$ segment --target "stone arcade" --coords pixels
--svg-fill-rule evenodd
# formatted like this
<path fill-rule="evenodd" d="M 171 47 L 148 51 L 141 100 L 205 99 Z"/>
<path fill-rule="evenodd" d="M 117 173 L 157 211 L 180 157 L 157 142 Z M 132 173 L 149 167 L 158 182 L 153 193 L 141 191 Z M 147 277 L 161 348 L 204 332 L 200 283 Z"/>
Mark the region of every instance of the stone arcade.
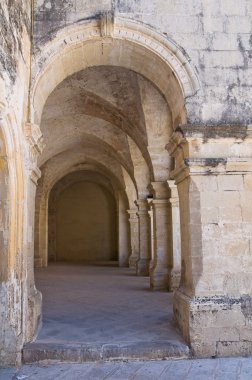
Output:
<path fill-rule="evenodd" d="M 136 274 L 150 276 L 150 289 L 174 291 L 174 318 L 193 355 L 203 357 L 252 354 L 252 45 L 252 4 L 247 0 L 192 0 L 188 1 L 158 0 L 91 0 L 57 0 L 17 1 L 4 0 L 0 6 L 0 147 L 1 151 L 0 180 L 0 366 L 20 364 L 22 347 L 36 337 L 41 321 L 42 296 L 35 286 L 34 267 L 46 267 L 49 260 L 69 260 L 68 251 L 75 260 L 118 260 L 120 265 L 135 268 Z M 82 210 L 77 226 L 72 224 L 71 213 Z M 97 228 L 91 229 L 90 217 Z M 88 232 L 83 236 L 80 225 Z"/>

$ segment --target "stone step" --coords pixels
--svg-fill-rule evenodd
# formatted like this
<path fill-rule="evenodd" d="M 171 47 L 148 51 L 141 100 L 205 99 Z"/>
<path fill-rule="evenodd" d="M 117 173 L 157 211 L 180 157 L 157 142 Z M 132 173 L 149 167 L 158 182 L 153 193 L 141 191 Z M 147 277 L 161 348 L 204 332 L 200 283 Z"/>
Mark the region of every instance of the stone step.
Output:
<path fill-rule="evenodd" d="M 44 342 L 35 342 L 26 344 L 23 349 L 23 363 L 31 363 L 43 361 L 72 362 L 78 363 L 94 361 L 138 359 L 146 360 L 155 359 L 180 359 L 190 358 L 190 352 L 189 348 L 186 344 L 170 341 L 161 341 L 149 342 L 143 341 L 143 342 L 99 344 L 60 343 Z"/>

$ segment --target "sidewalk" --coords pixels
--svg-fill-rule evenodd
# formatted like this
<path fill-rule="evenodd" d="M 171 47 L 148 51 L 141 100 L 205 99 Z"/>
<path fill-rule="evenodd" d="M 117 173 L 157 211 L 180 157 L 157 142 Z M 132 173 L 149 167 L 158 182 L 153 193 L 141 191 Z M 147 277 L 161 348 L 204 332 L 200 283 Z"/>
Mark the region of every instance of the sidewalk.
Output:
<path fill-rule="evenodd" d="M 6 369 L 0 370 L 0 380 L 97 380 L 183 380 L 252 380 L 252 357 L 247 358 L 230 358 L 212 359 L 190 360 L 148 361 L 108 362 L 94 363 L 72 364 L 46 364 L 24 365 L 20 370 L 12 369 Z"/>

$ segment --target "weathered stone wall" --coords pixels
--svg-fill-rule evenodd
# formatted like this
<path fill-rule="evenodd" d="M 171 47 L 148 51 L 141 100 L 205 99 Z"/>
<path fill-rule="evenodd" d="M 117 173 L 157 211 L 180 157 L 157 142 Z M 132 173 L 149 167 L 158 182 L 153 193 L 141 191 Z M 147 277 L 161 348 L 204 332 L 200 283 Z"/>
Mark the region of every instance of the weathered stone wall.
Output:
<path fill-rule="evenodd" d="M 13 105 L 13 112 L 14 112 L 18 122 L 21 122 L 23 116 L 23 112 L 27 112 L 28 89 L 30 72 L 30 63 L 31 59 L 30 54 L 31 8 L 30 0 L 21 0 L 17 2 L 12 0 L 4 0 L 0 5 L 0 23 L 1 27 L 0 40 L 0 102 L 6 103 L 7 102 L 9 106 Z"/>
<path fill-rule="evenodd" d="M 38 323 L 35 304 L 32 299 L 31 291 L 35 297 L 35 291 L 32 274 L 33 270 L 29 263 L 29 255 L 32 251 L 33 240 L 32 235 L 32 206 L 28 207 L 28 193 L 30 166 L 30 153 L 25 136 L 26 123 L 29 117 L 29 109 L 28 102 L 29 96 L 31 52 L 30 36 L 31 28 L 31 2 L 27 0 L 14 1 L 10 0 L 3 0 L 0 5 L 0 117 L 1 139 L 1 160 L 5 165 L 0 167 L 1 172 L 0 194 L 8 193 L 1 203 L 1 210 L 3 214 L 1 229 L 3 238 L 0 249 L 3 254 L 0 258 L 1 273 L 0 284 L 0 324 L 1 328 L 0 341 L 0 365 L 12 365 L 20 363 L 21 357 L 21 349 L 24 342 L 32 337 L 35 331 L 31 327 L 34 321 L 36 328 Z M 6 168 L 5 176 L 3 179 L 3 172 Z"/>
<path fill-rule="evenodd" d="M 31 23 L 33 2 L 26 0 L 4 0 L 0 6 L 0 101 L 1 153 L 0 197 L 3 217 L 1 226 L 0 341 L 0 365 L 19 364 L 23 342 L 33 339 L 40 320 L 40 294 L 34 286 L 33 260 L 34 256 L 34 222 L 36 182 L 41 173 L 36 164 L 42 149 L 39 125 L 44 106 L 41 128 L 48 145 L 39 162 L 43 178 L 41 190 L 44 230 L 47 220 L 46 207 L 50 190 L 57 178 L 76 169 L 88 169 L 104 173 L 117 184 L 118 193 L 126 191 L 128 199 L 120 204 L 119 244 L 124 245 L 127 256 L 127 241 L 126 210 L 138 197 L 139 239 L 139 256 L 146 265 L 150 259 L 148 248 L 149 224 L 146 197 L 149 193 L 150 181 L 167 181 L 173 163 L 164 148 L 174 127 L 179 123 L 185 123 L 184 102 L 190 126 L 180 129 L 178 141 L 172 142 L 171 156 L 175 153 L 176 169 L 173 174 L 179 189 L 182 242 L 182 279 L 174 307 L 176 318 L 185 338 L 190 342 L 196 355 L 219 355 L 251 352 L 251 171 L 251 138 L 247 134 L 247 124 L 252 123 L 252 6 L 250 0 L 122 0 L 36 0 L 34 16 L 35 24 Z M 155 239 L 162 233 L 167 241 L 165 220 L 157 229 Z M 83 109 L 88 110 L 85 120 L 86 132 L 95 131 L 95 137 L 83 133 Z M 99 16 L 109 11 L 115 15 L 115 26 L 109 18 Z M 43 232 L 43 250 L 47 252 L 47 234 Z M 60 150 L 55 150 L 56 136 L 61 141 Z M 79 111 L 80 126 L 72 123 Z M 84 84 L 94 85 L 83 95 Z M 92 93 L 98 82 L 103 91 Z M 57 98 L 57 92 L 66 99 L 65 104 Z M 67 116 L 63 130 L 60 116 Z M 200 126 L 194 127 L 192 123 L 203 123 L 203 132 Z M 35 38 L 31 57 L 31 38 Z M 237 123 L 231 127 L 231 134 L 227 123 Z M 87 119 L 93 120 L 87 129 Z M 70 34 L 67 28 L 74 25 Z M 72 132 L 75 125 L 75 136 L 75 141 Z M 78 85 L 81 90 L 77 98 Z M 206 322 L 203 314 L 208 314 Z M 53 40 L 52 46 L 46 43 Z M 73 100 L 71 112 L 69 106 Z"/>
<path fill-rule="evenodd" d="M 250 0 L 242 0 L 238 2 L 234 0 L 193 0 L 189 1 L 159 0 L 154 1 L 138 0 L 120 0 L 88 1 L 78 0 L 58 1 L 38 0 L 36 8 L 36 21 L 35 25 L 36 49 L 42 49 L 43 43 L 54 37 L 57 30 L 74 23 L 80 23 L 90 18 L 94 18 L 103 12 L 112 10 L 116 17 L 123 17 L 132 19 L 149 25 L 162 34 L 174 40 L 191 60 L 198 73 L 201 87 L 197 95 L 187 100 L 188 122 L 206 122 L 210 123 L 231 122 L 252 123 L 252 107 L 250 102 L 252 87 L 252 6 Z"/>
<path fill-rule="evenodd" d="M 191 345 L 194 354 L 198 356 L 216 356 L 246 354 L 251 353 L 252 346 L 251 339 L 251 295 L 252 291 L 251 282 L 251 213 L 250 200 L 252 196 L 251 168 L 251 130 L 245 126 L 238 128 L 234 125 L 219 125 L 218 127 L 202 125 L 183 126 L 175 132 L 168 146 L 170 153 L 176 157 L 176 168 L 172 174 L 176 180 L 180 197 L 181 219 L 182 249 L 182 268 L 180 289 L 175 293 L 174 306 L 174 316 L 186 339 Z"/>

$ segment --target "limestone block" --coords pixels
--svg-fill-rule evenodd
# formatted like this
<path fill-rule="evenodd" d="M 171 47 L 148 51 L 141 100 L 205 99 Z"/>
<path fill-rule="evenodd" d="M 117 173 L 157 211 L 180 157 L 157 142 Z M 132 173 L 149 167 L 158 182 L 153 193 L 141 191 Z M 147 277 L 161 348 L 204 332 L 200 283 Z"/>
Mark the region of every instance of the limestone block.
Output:
<path fill-rule="evenodd" d="M 203 20 L 203 24 L 204 32 L 207 33 L 220 32 L 224 32 L 224 26 L 225 28 L 224 21 L 224 17 L 220 17 L 218 14 L 218 16 L 212 17 L 205 17 Z"/>
<path fill-rule="evenodd" d="M 237 355 L 240 353 L 249 353 L 251 348 L 251 341 L 247 340 L 243 341 L 239 333 L 245 326 L 250 317 L 251 297 L 247 296 L 234 298 L 230 297 L 199 297 L 191 298 L 177 291 L 175 294 L 174 311 L 175 318 L 187 340 L 192 345 L 193 354 L 199 357 L 210 356 Z M 245 329 L 248 338 L 250 333 L 250 328 Z M 189 316 L 188 323 L 186 322 Z"/>
<path fill-rule="evenodd" d="M 251 355 L 252 350 L 252 346 L 251 341 L 225 341 L 223 342 L 217 342 L 217 345 L 216 356 L 223 357 L 238 356 L 243 355 L 241 356 L 246 356 Z"/>
<path fill-rule="evenodd" d="M 242 54 L 240 52 L 236 51 L 230 51 L 228 57 L 224 51 L 212 51 L 210 52 L 205 52 L 203 57 L 205 65 L 208 67 L 236 67 L 243 66 L 244 64 L 244 58 Z"/>
<path fill-rule="evenodd" d="M 236 15 L 232 16 L 229 16 L 228 19 L 226 29 L 227 33 L 250 33 L 251 31 L 251 18 L 249 15 L 243 16 Z M 244 10 L 244 7 L 240 7 L 243 8 Z"/>
<path fill-rule="evenodd" d="M 229 15 L 242 16 L 246 15 L 246 0 L 242 0 L 238 3 L 236 0 L 222 0 L 220 3 L 220 9 L 222 14 L 225 15 Z"/>
<path fill-rule="evenodd" d="M 232 34 L 220 33 L 215 33 L 212 42 L 212 49 L 216 51 L 218 50 L 223 51 L 227 50 L 232 51 L 238 50 L 238 43 L 236 34 Z M 230 75 L 231 77 L 232 79 L 232 75 Z"/>

